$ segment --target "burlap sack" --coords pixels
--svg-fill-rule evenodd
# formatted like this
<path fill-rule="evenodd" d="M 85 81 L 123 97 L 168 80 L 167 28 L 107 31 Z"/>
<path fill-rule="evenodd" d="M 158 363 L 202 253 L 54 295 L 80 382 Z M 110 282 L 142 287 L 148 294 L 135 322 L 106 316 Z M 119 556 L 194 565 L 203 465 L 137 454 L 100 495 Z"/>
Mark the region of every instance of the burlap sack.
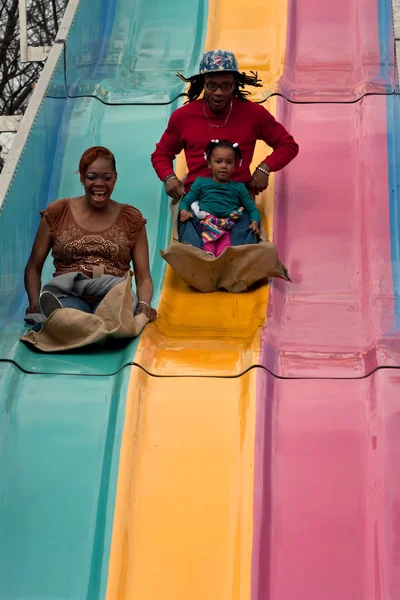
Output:
<path fill-rule="evenodd" d="M 212 292 L 222 289 L 232 293 L 237 293 L 245 290 L 250 286 L 258 281 L 272 277 L 277 277 L 290 281 L 288 272 L 285 266 L 280 262 L 275 245 L 266 239 L 265 230 L 261 226 L 261 242 L 257 244 L 251 244 L 229 247 L 218 257 L 214 258 L 198 248 L 178 241 L 178 233 L 177 222 L 179 211 L 179 204 L 170 203 L 173 217 L 173 240 L 165 251 L 160 251 L 161 256 L 169 264 L 185 283 L 202 292 Z"/>
<path fill-rule="evenodd" d="M 142 313 L 136 316 L 132 314 L 131 278 L 129 273 L 122 282 L 116 285 L 109 291 L 100 304 L 95 314 L 90 314 L 71 308 L 58 309 L 47 318 L 39 332 L 35 332 L 31 330 L 19 338 L 23 341 L 44 352 L 57 352 L 74 349 L 100 342 L 104 342 L 110 338 L 132 338 L 137 336 L 148 322 L 148 318 Z"/>

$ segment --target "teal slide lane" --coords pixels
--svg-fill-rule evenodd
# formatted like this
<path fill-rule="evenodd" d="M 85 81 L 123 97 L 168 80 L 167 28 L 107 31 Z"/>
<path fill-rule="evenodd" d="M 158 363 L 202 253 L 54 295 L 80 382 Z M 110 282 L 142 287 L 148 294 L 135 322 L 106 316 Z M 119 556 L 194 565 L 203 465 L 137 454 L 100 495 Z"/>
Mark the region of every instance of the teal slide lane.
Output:
<path fill-rule="evenodd" d="M 150 155 L 172 111 L 183 102 L 176 96 L 184 90 L 174 72 L 193 73 L 203 49 L 207 21 L 207 3 L 203 0 L 162 1 L 128 0 L 81 0 L 66 46 L 65 60 L 61 59 L 21 157 L 0 215 L 0 599 L 80 599 L 97 600 L 105 595 L 120 445 L 124 420 L 126 392 L 137 341 L 116 349 L 46 355 L 36 352 L 17 341 L 24 328 L 23 319 L 27 301 L 23 285 L 23 272 L 39 221 L 39 210 L 55 199 L 81 193 L 77 168 L 80 155 L 89 146 L 99 144 L 107 146 L 116 154 L 119 177 L 113 198 L 137 206 L 146 218 L 156 305 L 162 288 L 164 269 L 158 250 L 168 244 L 171 229 L 168 203 L 161 184 L 152 170 Z M 50 257 L 44 268 L 43 282 L 51 277 L 52 265 Z M 66 97 L 90 95 L 88 89 L 99 97 Z"/>
<path fill-rule="evenodd" d="M 106 104 L 168 104 L 182 92 L 182 83 L 175 75 L 177 71 L 192 74 L 198 65 L 198 54 L 195 50 L 203 46 L 206 3 L 198 0 L 184 3 L 180 0 L 172 0 L 168 2 L 135 0 L 119 0 L 111 34 L 108 44 L 99 36 L 94 41 L 92 35 L 88 35 L 86 26 L 97 13 L 97 2 L 93 2 L 91 17 L 77 21 L 75 29 L 79 33 L 74 39 L 74 43 L 67 43 L 66 62 L 66 82 L 69 96 L 94 95 Z"/>
<path fill-rule="evenodd" d="M 396 84 L 396 94 L 386 96 L 387 133 L 388 147 L 388 173 L 390 208 L 390 221 L 391 255 L 393 286 L 396 321 L 395 331 L 399 331 L 400 325 L 400 146 L 399 141 L 400 137 L 400 108 L 399 85 L 397 79 Z M 378 0 L 379 18 L 380 43 L 381 47 L 394 49 L 394 38 L 392 4 L 391 0 Z M 389 335 L 395 332 L 390 330 Z"/>
<path fill-rule="evenodd" d="M 23 375 L 15 365 L 0 362 L 0 384 L 1 388 L 0 417 L 0 597 L 6 599 L 98 599 L 104 596 L 100 591 L 105 583 L 112 523 L 118 458 L 124 411 L 125 396 L 131 369 L 125 368 L 116 376 L 83 377 L 59 375 Z"/>
<path fill-rule="evenodd" d="M 390 207 L 391 254 L 393 285 L 395 306 L 396 322 L 396 332 L 400 327 L 400 146 L 399 141 L 400 137 L 400 97 L 397 95 L 386 98 L 386 107 L 388 128 L 388 157 L 389 179 Z"/>
<path fill-rule="evenodd" d="M 160 89 L 164 86 L 167 71 L 170 82 L 168 105 L 106 105 L 93 97 L 62 100 L 64 65 L 62 60 L 46 99 L 31 133 L 30 138 L 8 194 L 0 221 L 0 236 L 4 249 L 0 257 L 1 296 L 0 301 L 0 359 L 12 360 L 26 371 L 35 373 L 112 374 L 132 359 L 137 341 L 122 350 L 110 352 L 89 350 L 66 355 L 40 356 L 18 342 L 26 301 L 23 285 L 23 271 L 39 221 L 39 210 L 55 199 L 82 193 L 77 168 L 80 155 L 88 146 L 100 144 L 110 147 L 116 154 L 119 177 L 114 196 L 116 200 L 135 204 L 148 220 L 147 228 L 150 246 L 152 275 L 155 283 L 157 301 L 161 289 L 165 268 L 158 251 L 166 246 L 170 236 L 170 224 L 168 202 L 162 187 L 151 166 L 150 157 L 172 111 L 182 102 L 182 98 L 172 101 L 183 91 L 182 82 L 176 88 L 176 71 L 192 73 L 198 63 L 204 41 L 207 19 L 207 5 L 203 0 L 166 4 L 160 0 L 150 3 L 124 0 L 116 4 L 112 23 L 99 22 L 100 16 L 110 14 L 102 6 L 109 7 L 107 1 L 92 3 L 82 0 L 66 45 L 69 58 L 67 64 L 79 65 L 77 52 L 89 57 L 89 46 L 109 60 L 108 49 L 116 47 L 122 29 L 131 36 L 121 50 L 121 64 L 133 57 L 145 54 L 144 49 L 134 47 L 135 40 L 145 45 L 150 57 L 147 79 L 152 81 L 152 88 L 161 78 Z M 166 45 L 163 27 L 165 17 L 167 33 L 171 33 L 173 22 L 177 23 L 180 43 Z M 51 277 L 52 265 L 50 257 L 43 272 L 43 282 Z M 73 77 L 75 93 L 81 87 L 76 66 Z M 91 73 L 94 79 L 103 70 L 96 62 Z M 84 65 L 81 79 L 86 82 L 87 69 Z M 103 41 L 108 34 L 108 45 Z M 149 34 L 140 35 L 142 29 Z M 152 41 L 152 53 L 148 50 Z M 99 50 L 100 39 L 103 50 Z M 185 36 L 179 32 L 186 30 Z"/>

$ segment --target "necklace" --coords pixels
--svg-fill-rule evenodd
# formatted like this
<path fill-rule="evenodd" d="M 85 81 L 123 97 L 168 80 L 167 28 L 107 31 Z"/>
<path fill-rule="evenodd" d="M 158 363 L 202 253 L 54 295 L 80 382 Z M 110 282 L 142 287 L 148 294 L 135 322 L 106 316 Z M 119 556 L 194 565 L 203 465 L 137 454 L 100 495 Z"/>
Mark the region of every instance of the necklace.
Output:
<path fill-rule="evenodd" d="M 223 128 L 227 123 L 231 114 L 233 105 L 233 101 L 231 99 L 229 112 L 223 124 L 224 125 L 217 125 L 211 124 L 211 123 L 208 116 L 206 112 L 205 102 L 203 99 L 203 111 L 206 118 L 208 122 L 210 128 Z"/>

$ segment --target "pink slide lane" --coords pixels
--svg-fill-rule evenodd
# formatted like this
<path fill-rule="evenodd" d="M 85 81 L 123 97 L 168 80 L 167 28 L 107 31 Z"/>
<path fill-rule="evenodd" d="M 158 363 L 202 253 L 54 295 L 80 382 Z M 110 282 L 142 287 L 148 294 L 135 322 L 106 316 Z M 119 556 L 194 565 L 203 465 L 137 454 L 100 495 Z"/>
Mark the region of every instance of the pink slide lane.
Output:
<path fill-rule="evenodd" d="M 256 438 L 255 497 L 252 600 L 398 600 L 400 587 L 400 480 L 398 467 L 400 459 L 400 370 L 386 369 L 360 380 L 279 380 L 264 372 L 259 375 L 258 429 Z"/>
<path fill-rule="evenodd" d="M 369 96 L 354 104 L 306 105 L 292 105 L 281 99 L 279 117 L 299 142 L 301 150 L 299 156 L 278 178 L 276 189 L 274 240 L 293 280 L 292 284 L 274 283 L 271 290 L 268 318 L 262 336 L 262 364 L 275 374 L 286 377 L 361 377 L 370 373 L 379 366 L 400 366 L 400 338 L 396 330 L 390 249 L 389 204 L 386 117 L 386 100 L 384 96 Z"/>
<path fill-rule="evenodd" d="M 285 72 L 281 82 L 281 92 L 293 100 L 318 102 L 314 104 L 291 104 L 283 98 L 278 101 L 278 117 L 300 144 L 300 156 L 276 177 L 274 241 L 294 283 L 274 282 L 271 287 L 266 324 L 262 332 L 260 368 L 258 372 L 254 500 L 254 536 L 252 578 L 252 600 L 398 600 L 400 591 L 400 370 L 400 338 L 395 319 L 391 263 L 386 96 L 376 94 L 348 104 L 366 92 L 384 93 L 393 89 L 395 82 L 393 55 L 380 56 L 377 0 L 337 0 L 331 3 L 314 0 L 291 0 Z M 320 104 L 329 100 L 337 104 Z"/>
<path fill-rule="evenodd" d="M 287 98 L 293 101 L 354 101 L 366 93 L 389 93 L 394 91 L 396 82 L 396 72 L 392 44 L 379 45 L 379 20 L 377 0 L 338 0 L 334 1 L 310 0 L 289 0 L 287 44 L 284 73 L 280 83 L 280 91 Z"/>

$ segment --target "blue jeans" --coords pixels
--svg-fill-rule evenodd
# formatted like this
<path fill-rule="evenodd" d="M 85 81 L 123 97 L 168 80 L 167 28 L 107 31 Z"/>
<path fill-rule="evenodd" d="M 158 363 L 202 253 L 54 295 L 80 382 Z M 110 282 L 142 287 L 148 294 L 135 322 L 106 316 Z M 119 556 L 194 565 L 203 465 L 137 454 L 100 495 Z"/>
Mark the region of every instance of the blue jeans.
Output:
<path fill-rule="evenodd" d="M 67 296 L 59 298 L 63 308 L 72 308 L 88 313 L 95 313 L 103 298 L 100 299 L 93 302 L 88 302 L 79 297 L 75 296 Z M 136 295 L 132 290 L 132 299 L 133 305 L 132 307 L 134 315 L 138 304 Z"/>
<path fill-rule="evenodd" d="M 72 308 L 87 313 L 95 313 L 102 299 L 92 302 L 88 302 L 79 297 L 75 296 L 68 296 L 59 298 L 63 308 Z M 132 290 L 133 310 L 134 315 L 138 304 L 136 296 Z M 32 326 L 32 331 L 39 331 L 44 323 L 38 323 Z"/>
<path fill-rule="evenodd" d="M 76 309 L 82 311 L 86 313 L 94 313 L 100 304 L 101 300 L 93 302 L 88 302 L 79 297 L 72 296 L 65 297 L 59 298 L 63 308 L 71 308 Z"/>
<path fill-rule="evenodd" d="M 81 298 L 73 296 L 69 296 L 67 297 L 59 298 L 63 308 L 71 308 L 76 309 L 82 311 L 86 313 L 94 313 L 100 303 L 101 300 L 95 302 L 89 303 Z M 42 327 L 43 323 L 36 323 L 32 328 L 33 331 L 38 332 Z"/>
<path fill-rule="evenodd" d="M 249 229 L 250 220 L 247 213 L 243 213 L 242 215 L 235 224 L 231 231 L 231 246 L 237 246 L 247 244 L 256 244 L 259 242 L 259 238 L 254 232 Z M 182 224 L 178 218 L 178 231 L 179 241 L 196 247 L 202 249 L 201 225 L 200 220 L 195 217 L 193 211 L 189 211 L 193 215 L 192 219 Z"/>

